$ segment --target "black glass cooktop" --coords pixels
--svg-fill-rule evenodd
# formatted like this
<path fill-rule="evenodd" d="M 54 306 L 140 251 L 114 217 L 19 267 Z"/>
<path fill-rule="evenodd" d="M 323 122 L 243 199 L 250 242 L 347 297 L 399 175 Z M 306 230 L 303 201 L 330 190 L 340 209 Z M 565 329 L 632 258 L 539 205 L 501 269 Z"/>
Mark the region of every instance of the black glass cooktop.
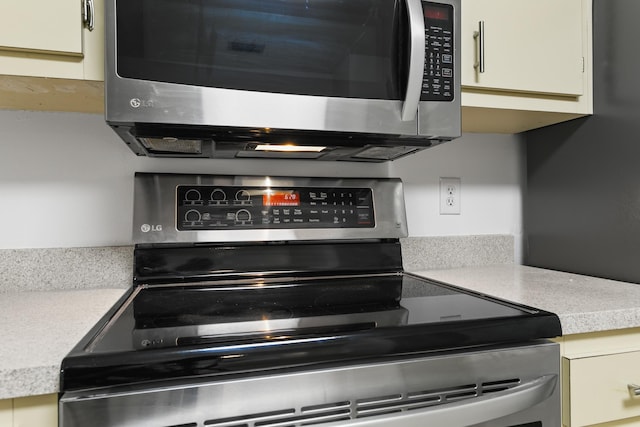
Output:
<path fill-rule="evenodd" d="M 187 345 L 210 344 L 218 346 L 251 345 L 257 342 L 274 342 L 377 329 L 445 324 L 489 319 L 526 317 L 536 315 L 540 311 L 476 296 L 451 287 L 404 274 L 391 273 L 367 276 L 266 280 L 258 279 L 246 281 L 182 285 L 140 286 L 133 290 L 121 309 L 85 348 L 86 353 L 106 353 L 182 347 Z"/>
<path fill-rule="evenodd" d="M 62 387 L 66 390 L 186 377 L 225 375 L 376 357 L 413 354 L 561 336 L 558 317 L 550 313 L 491 298 L 401 272 L 366 275 L 264 279 L 239 279 L 176 284 L 140 285 L 133 287 L 126 297 L 63 362 Z"/>

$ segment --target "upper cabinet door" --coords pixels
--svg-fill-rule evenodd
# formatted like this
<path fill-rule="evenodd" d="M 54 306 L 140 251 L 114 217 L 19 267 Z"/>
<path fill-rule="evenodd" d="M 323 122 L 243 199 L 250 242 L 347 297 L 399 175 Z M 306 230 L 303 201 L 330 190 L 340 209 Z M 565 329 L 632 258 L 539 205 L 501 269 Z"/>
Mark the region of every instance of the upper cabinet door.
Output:
<path fill-rule="evenodd" d="M 2 0 L 2 13 L 0 13 L 0 49 L 50 53 L 78 56 L 82 55 L 82 0 Z"/>
<path fill-rule="evenodd" d="M 462 88 L 574 96 L 583 95 L 583 77 L 582 36 L 583 14 L 581 0 L 470 0 L 462 3 Z M 482 59 L 484 69 L 482 73 L 479 66 Z"/>

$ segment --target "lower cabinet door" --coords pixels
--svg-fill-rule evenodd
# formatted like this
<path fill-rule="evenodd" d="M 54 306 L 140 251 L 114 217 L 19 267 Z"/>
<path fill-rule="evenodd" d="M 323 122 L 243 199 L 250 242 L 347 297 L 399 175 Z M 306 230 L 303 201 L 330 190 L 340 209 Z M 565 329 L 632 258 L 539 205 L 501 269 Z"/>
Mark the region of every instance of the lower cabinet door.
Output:
<path fill-rule="evenodd" d="M 640 418 L 634 421 L 628 419 L 640 416 L 640 395 L 636 396 L 633 389 L 633 385 L 640 387 L 640 351 L 634 351 L 600 356 L 573 358 L 563 358 L 563 383 L 565 400 L 563 418 L 563 424 L 568 427 L 578 427 L 620 421 L 609 425 L 624 426 L 631 425 L 640 426 Z"/>
<path fill-rule="evenodd" d="M 47 394 L 13 399 L 13 427 L 57 427 L 58 423 L 57 394 Z M 0 421 L 0 426 L 5 426 Z"/>
<path fill-rule="evenodd" d="M 13 425 L 13 399 L 5 399 L 0 401 L 0 426 L 4 427 Z"/>

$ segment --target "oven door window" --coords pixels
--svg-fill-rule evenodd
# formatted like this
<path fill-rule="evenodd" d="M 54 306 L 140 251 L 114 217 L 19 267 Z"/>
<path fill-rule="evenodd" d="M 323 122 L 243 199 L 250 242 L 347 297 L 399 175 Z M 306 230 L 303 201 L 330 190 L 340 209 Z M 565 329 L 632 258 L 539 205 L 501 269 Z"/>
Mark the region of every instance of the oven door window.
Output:
<path fill-rule="evenodd" d="M 384 0 L 119 0 L 117 4 L 116 43 L 118 75 L 128 78 L 209 87 L 277 93 L 334 97 L 397 100 L 401 98 L 403 52 L 398 51 L 403 44 L 399 22 L 405 22 L 403 2 Z"/>

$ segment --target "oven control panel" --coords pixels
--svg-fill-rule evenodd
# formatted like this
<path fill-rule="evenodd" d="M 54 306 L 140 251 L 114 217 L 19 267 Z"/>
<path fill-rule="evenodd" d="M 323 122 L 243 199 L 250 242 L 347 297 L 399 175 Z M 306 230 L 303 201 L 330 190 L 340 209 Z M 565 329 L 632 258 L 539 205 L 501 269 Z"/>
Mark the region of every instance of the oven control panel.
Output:
<path fill-rule="evenodd" d="M 372 190 L 368 188 L 294 187 L 219 186 L 215 185 L 178 185 L 176 192 L 176 227 L 178 231 L 218 230 L 231 229 L 280 229 L 323 228 L 375 228 L 375 221 Z"/>
<path fill-rule="evenodd" d="M 240 175 L 136 173 L 134 191 L 133 241 L 137 244 L 205 244 L 223 242 L 273 242 L 370 239 L 398 239 L 408 235 L 402 182 L 397 178 L 303 177 Z"/>

